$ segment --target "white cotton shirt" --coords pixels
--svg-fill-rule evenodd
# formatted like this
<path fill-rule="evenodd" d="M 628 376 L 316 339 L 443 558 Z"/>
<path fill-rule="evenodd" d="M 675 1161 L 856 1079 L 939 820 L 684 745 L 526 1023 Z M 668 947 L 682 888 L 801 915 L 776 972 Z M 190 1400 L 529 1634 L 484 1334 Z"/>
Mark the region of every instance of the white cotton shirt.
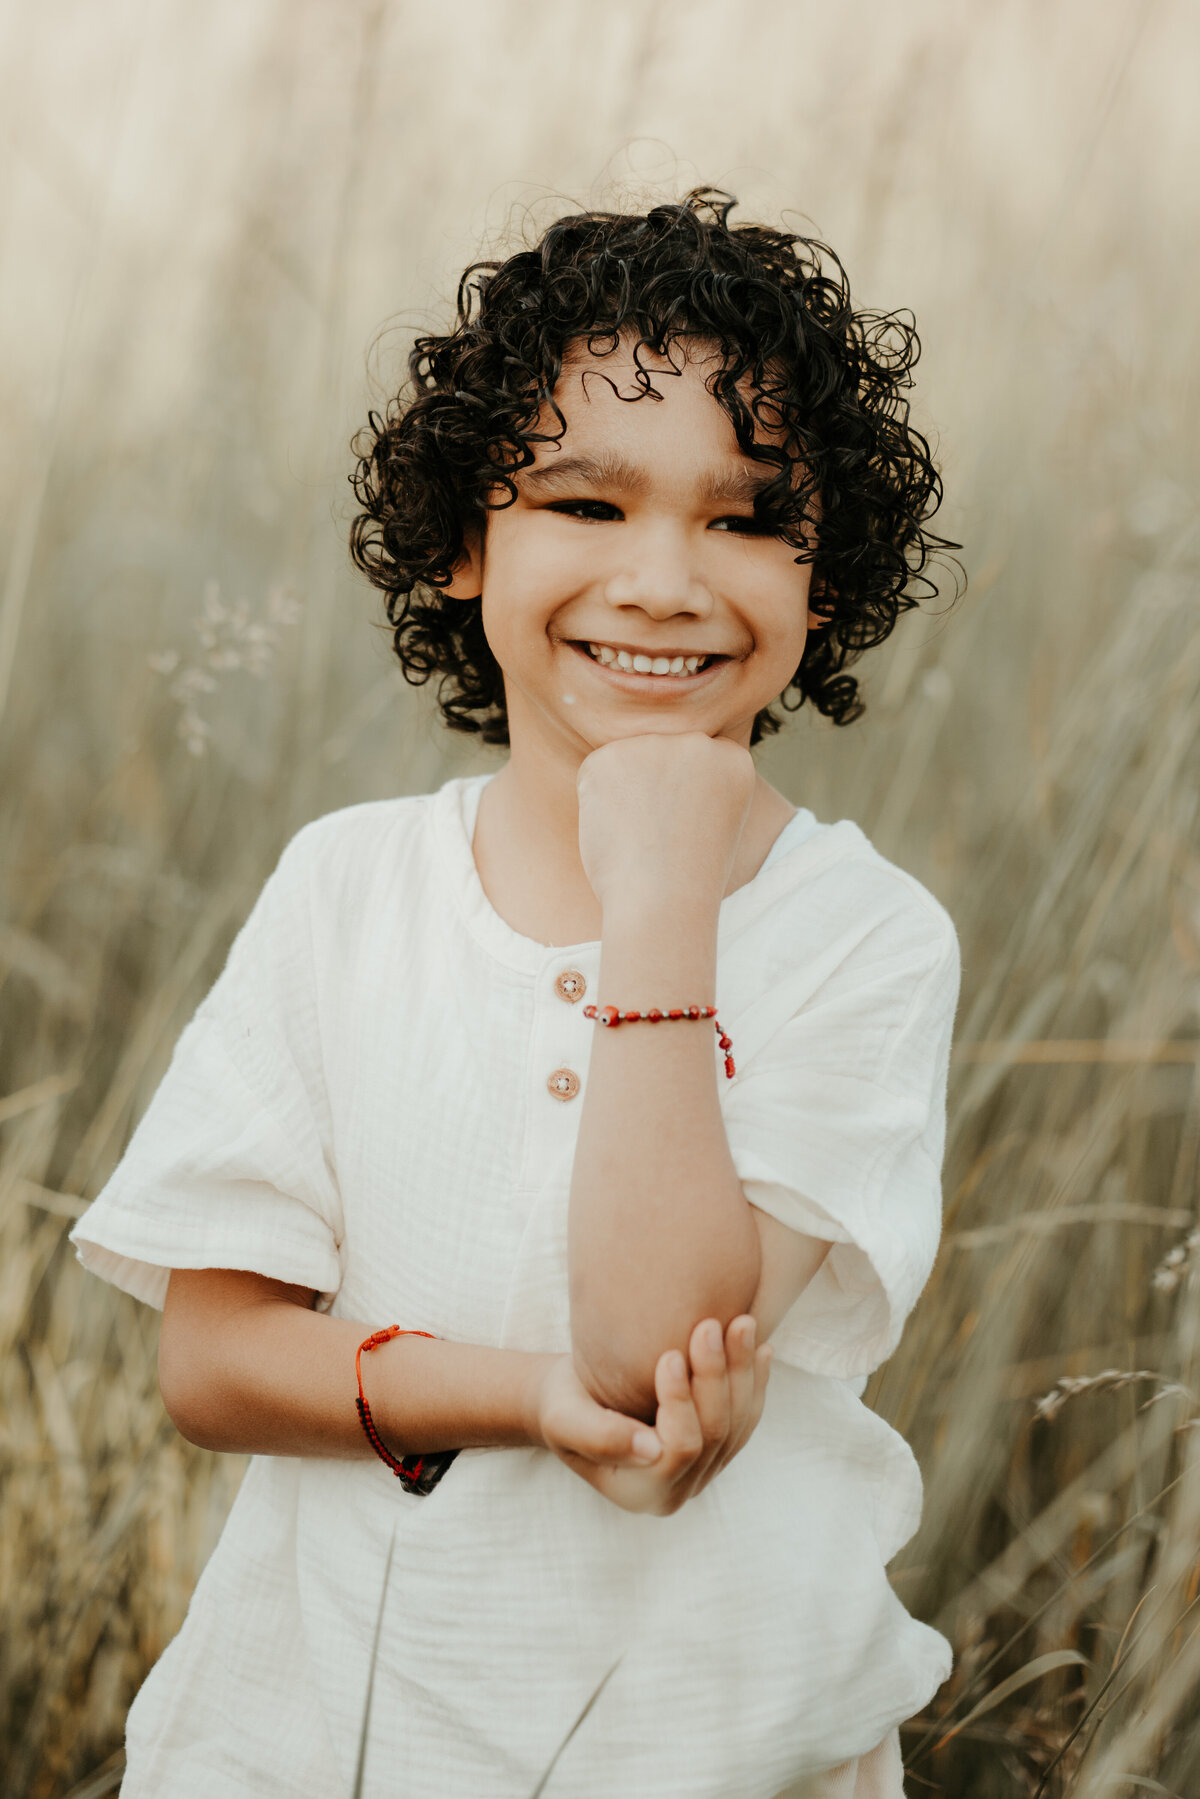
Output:
<path fill-rule="evenodd" d="M 900 1798 L 896 1726 L 926 1704 L 951 1668 L 947 1641 L 906 1613 L 884 1571 L 920 1520 L 921 1480 L 908 1446 L 859 1400 L 866 1375 L 890 1354 L 930 1271 L 938 1242 L 946 1077 L 959 974 L 957 939 L 948 915 L 920 884 L 881 857 L 851 821 L 827 825 L 799 811 L 756 876 L 721 905 L 716 999 L 738 1068 L 719 1090 L 732 1158 L 749 1200 L 787 1225 L 835 1244 L 820 1271 L 772 1335 L 776 1357 L 760 1427 L 736 1460 L 671 1518 L 624 1513 L 540 1448 L 463 1450 L 430 1496 L 407 1495 L 383 1462 L 255 1456 L 180 1631 L 146 1680 L 129 1713 L 125 1799 L 350 1799 L 386 1564 L 392 1554 L 374 1678 L 363 1799 L 431 1791 L 446 1799 L 527 1799 L 594 1689 L 616 1668 L 549 1778 L 545 1799 L 767 1799 L 805 1775 L 818 1791 Z M 569 1182 L 594 1027 L 555 982 L 574 970 L 595 998 L 600 943 L 548 948 L 510 929 L 484 895 L 470 849 L 483 775 L 452 780 L 434 794 L 355 806 L 310 824 L 290 843 L 194 1020 L 114 1176 L 71 1234 L 83 1264 L 151 1305 L 162 1306 L 170 1268 L 236 1267 L 313 1288 L 334 1315 L 484 1345 L 557 1353 L 570 1349 L 566 1242 Z M 578 1075 L 578 1097 L 556 1098 L 547 1081 L 562 1068 Z"/>

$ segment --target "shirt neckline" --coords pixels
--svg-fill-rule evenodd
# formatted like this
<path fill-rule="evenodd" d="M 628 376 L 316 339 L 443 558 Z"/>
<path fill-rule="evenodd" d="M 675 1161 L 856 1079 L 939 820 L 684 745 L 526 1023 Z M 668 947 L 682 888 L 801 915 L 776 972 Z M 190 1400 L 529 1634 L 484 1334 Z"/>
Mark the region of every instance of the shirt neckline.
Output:
<path fill-rule="evenodd" d="M 496 771 L 451 778 L 433 795 L 435 835 L 443 868 L 454 904 L 474 938 L 495 958 L 516 970 L 537 975 L 549 961 L 566 959 L 575 962 L 600 955 L 599 939 L 567 944 L 548 945 L 515 931 L 496 911 L 484 891 L 474 859 L 472 839 L 481 793 Z M 794 884 L 801 873 L 811 874 L 814 864 L 844 853 L 861 833 L 849 819 L 828 826 L 800 807 L 777 836 L 755 876 L 721 902 L 718 931 L 719 946 L 741 933 L 772 901 Z M 789 833 L 799 840 L 781 847 Z M 800 834 L 800 819 L 809 827 Z"/>

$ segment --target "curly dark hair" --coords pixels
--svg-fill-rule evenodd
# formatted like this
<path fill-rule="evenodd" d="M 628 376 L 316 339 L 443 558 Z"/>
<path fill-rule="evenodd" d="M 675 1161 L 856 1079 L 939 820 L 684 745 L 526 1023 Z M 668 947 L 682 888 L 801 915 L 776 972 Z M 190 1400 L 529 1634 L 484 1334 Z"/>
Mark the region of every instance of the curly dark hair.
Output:
<path fill-rule="evenodd" d="M 561 440 L 566 423 L 553 398 L 566 353 L 578 342 L 599 355 L 632 339 L 640 398 L 655 391 L 640 352 L 669 356 L 682 339 L 702 338 L 719 352 L 709 388 L 731 419 L 742 454 L 778 471 L 755 500 L 755 513 L 814 566 L 811 607 L 828 622 L 808 637 L 801 664 L 780 700 L 787 711 L 808 701 L 837 724 L 848 724 L 865 710 L 847 666 L 891 634 L 899 614 L 938 589 L 924 572 L 934 554 L 962 547 L 926 527 L 943 494 L 927 440 L 909 424 L 908 390 L 920 347 L 910 315 L 854 311 L 843 266 L 832 250 L 815 240 L 756 224 L 729 226 L 732 196 L 704 187 L 640 215 L 586 210 L 553 223 L 534 248 L 467 268 L 459 284 L 454 329 L 415 340 L 406 388 L 356 436 L 351 556 L 384 594 L 395 650 L 407 680 L 419 686 L 435 676 L 445 723 L 496 744 L 509 741 L 502 675 L 484 636 L 481 601 L 449 601 L 444 593 L 469 532 L 483 534 L 488 511 L 514 503 L 514 473 L 533 462 L 535 443 Z M 779 729 L 781 721 L 767 708 L 756 717 L 751 742 Z M 819 521 L 815 547 L 804 525 L 816 495 Z M 756 422 L 782 438 L 782 447 L 756 441 Z M 538 429 L 545 408 L 558 428 Z"/>

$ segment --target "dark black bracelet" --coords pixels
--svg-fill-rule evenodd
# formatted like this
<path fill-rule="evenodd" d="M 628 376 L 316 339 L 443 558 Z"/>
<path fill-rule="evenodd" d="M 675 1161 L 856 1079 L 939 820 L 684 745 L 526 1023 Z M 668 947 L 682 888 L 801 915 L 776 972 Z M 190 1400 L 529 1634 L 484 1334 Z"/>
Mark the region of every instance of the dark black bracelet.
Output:
<path fill-rule="evenodd" d="M 391 1326 L 373 1333 L 358 1346 L 355 1363 L 358 1391 L 356 1407 L 364 1432 L 376 1454 L 384 1461 L 401 1482 L 405 1491 L 422 1497 L 433 1490 L 459 1452 L 457 1449 L 401 1458 L 396 1458 L 383 1442 L 375 1425 L 363 1387 L 361 1357 L 381 1344 L 401 1335 L 419 1336 L 434 1340 L 433 1333 L 403 1330 L 398 1326 Z"/>

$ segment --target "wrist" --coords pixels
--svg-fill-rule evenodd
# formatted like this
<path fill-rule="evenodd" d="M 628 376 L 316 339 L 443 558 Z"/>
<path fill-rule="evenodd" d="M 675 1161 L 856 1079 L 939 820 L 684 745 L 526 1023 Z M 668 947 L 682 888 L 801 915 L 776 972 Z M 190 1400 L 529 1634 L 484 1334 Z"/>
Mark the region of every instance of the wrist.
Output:
<path fill-rule="evenodd" d="M 706 1006 L 716 1002 L 717 946 L 717 917 L 693 906 L 661 915 L 623 911 L 604 922 L 597 1002 L 627 1008 Z"/>
<path fill-rule="evenodd" d="M 723 895 L 718 884 L 699 882 L 688 885 L 673 879 L 666 878 L 625 884 L 619 892 L 601 900 L 602 930 L 605 940 L 612 934 L 642 934 L 665 930 L 675 937 L 683 933 L 715 936 Z"/>
<path fill-rule="evenodd" d="M 543 1426 L 543 1399 L 546 1383 L 555 1364 L 564 1358 L 558 1354 L 530 1353 L 526 1356 L 518 1396 L 518 1415 L 525 1440 L 529 1446 L 542 1448 L 548 1447 Z"/>
<path fill-rule="evenodd" d="M 711 981 L 715 972 L 720 907 L 718 899 L 709 903 L 701 895 L 660 895 L 625 898 L 603 911 L 601 938 L 603 960 L 610 967 L 643 963 L 661 970 L 666 979 L 707 977 Z"/>

